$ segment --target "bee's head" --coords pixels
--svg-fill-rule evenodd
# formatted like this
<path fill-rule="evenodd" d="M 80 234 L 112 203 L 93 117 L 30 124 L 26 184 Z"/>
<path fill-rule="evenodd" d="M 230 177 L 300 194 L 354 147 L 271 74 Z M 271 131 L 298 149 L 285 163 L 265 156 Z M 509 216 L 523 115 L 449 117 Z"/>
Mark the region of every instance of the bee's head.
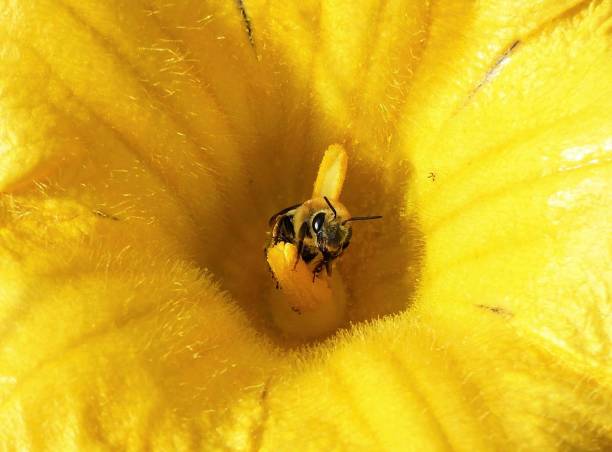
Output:
<path fill-rule="evenodd" d="M 312 232 L 316 242 L 317 247 L 322 253 L 334 256 L 338 256 L 346 246 L 350 240 L 351 230 L 350 225 L 344 225 L 339 217 L 330 210 L 318 211 L 312 218 L 311 223 Z"/>
<path fill-rule="evenodd" d="M 352 233 L 351 227 L 349 223 L 352 221 L 381 218 L 380 216 L 362 217 L 348 217 L 348 212 L 342 205 L 342 210 L 340 215 L 327 197 L 324 197 L 327 207 L 315 213 L 311 218 L 311 222 L 310 226 L 318 248 L 323 253 L 335 257 L 339 256 L 349 245 Z"/>

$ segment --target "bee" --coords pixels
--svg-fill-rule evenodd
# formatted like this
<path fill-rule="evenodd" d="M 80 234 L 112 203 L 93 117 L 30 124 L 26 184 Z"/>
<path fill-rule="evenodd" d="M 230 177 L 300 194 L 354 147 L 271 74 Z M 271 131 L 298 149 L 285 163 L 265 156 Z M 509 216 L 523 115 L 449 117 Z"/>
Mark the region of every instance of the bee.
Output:
<path fill-rule="evenodd" d="M 313 269 L 313 282 L 325 267 L 328 276 L 332 276 L 332 263 L 343 254 L 348 247 L 352 236 L 351 222 L 364 220 L 381 219 L 379 215 L 373 216 L 351 217 L 346 207 L 335 200 L 334 206 L 327 197 L 323 196 L 306 201 L 283 209 L 272 216 L 269 221 L 269 225 L 272 229 L 270 242 L 266 250 L 281 242 L 290 243 L 297 247 L 297 258 L 293 268 L 295 268 L 301 259 Z"/>

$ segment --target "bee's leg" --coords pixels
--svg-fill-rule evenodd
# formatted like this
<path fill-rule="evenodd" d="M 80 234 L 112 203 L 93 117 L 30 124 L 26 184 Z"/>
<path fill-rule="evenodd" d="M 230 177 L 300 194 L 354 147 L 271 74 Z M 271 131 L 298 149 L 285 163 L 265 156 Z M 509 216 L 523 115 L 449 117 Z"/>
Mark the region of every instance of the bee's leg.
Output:
<path fill-rule="evenodd" d="M 332 275 L 332 265 L 331 261 L 326 260 L 325 262 L 325 266 L 327 274 L 330 278 Z"/>
<path fill-rule="evenodd" d="M 308 228 L 308 222 L 303 222 L 299 230 L 297 240 L 298 238 L 297 245 L 297 256 L 296 261 L 294 265 L 294 271 L 297 266 L 298 263 L 301 258 L 301 256 L 304 246 L 304 239 L 306 235 Z"/>
<path fill-rule="evenodd" d="M 313 271 L 313 284 L 315 281 L 316 277 L 320 274 L 322 270 L 324 265 L 324 261 L 320 261 L 315 267 Z"/>

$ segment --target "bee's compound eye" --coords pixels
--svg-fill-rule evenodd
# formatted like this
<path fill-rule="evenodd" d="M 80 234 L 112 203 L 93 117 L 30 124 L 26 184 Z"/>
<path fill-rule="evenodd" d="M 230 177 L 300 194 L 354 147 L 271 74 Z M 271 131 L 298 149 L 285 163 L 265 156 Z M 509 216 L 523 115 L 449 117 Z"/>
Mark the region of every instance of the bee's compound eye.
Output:
<path fill-rule="evenodd" d="M 318 212 L 314 217 L 312 221 L 312 227 L 314 232 L 317 233 L 321 231 L 323 227 L 325 220 L 325 213 L 323 212 Z"/>

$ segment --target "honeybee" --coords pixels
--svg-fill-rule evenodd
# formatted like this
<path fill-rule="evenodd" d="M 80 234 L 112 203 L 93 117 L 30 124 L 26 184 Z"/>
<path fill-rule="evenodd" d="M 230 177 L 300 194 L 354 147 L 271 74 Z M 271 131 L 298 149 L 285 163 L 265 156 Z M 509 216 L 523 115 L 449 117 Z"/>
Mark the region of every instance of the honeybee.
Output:
<path fill-rule="evenodd" d="M 303 203 L 290 206 L 278 212 L 270 218 L 269 225 L 272 229 L 270 242 L 266 250 L 281 242 L 294 244 L 297 248 L 297 257 L 294 267 L 295 268 L 301 259 L 313 269 L 313 283 L 324 267 L 329 277 L 332 273 L 332 262 L 343 254 L 349 245 L 352 235 L 351 222 L 366 220 L 379 219 L 383 216 L 371 216 L 351 217 L 346 207 L 336 200 L 334 206 L 326 196 L 314 198 Z"/>

